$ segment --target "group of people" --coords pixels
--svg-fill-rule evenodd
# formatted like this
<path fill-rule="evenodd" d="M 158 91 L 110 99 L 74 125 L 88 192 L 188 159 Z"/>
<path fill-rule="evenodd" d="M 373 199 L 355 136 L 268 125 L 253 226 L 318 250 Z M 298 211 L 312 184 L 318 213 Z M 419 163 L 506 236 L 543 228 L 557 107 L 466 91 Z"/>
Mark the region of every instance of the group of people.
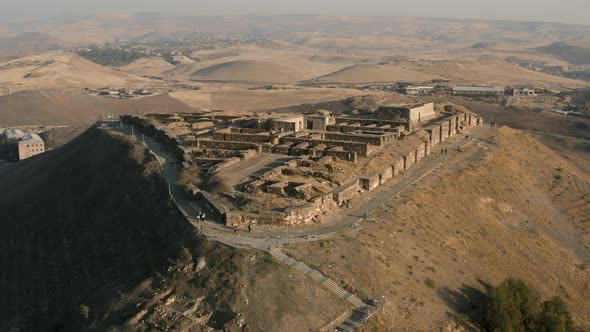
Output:
<path fill-rule="evenodd" d="M 446 148 L 442 149 L 441 150 L 441 155 L 444 154 L 448 154 L 448 149 Z M 465 138 L 467 140 L 469 140 L 470 136 L 468 135 L 466 135 Z M 459 148 L 458 146 L 457 151 L 462 151 L 460 146 Z"/>
<path fill-rule="evenodd" d="M 233 233 L 236 234 L 237 234 L 238 229 L 236 224 L 234 224 L 233 227 Z M 252 230 L 252 223 L 248 223 L 248 232 L 251 232 Z"/>
<path fill-rule="evenodd" d="M 200 221 L 205 221 L 205 216 L 206 216 L 204 212 L 198 212 L 197 215 L 197 220 Z"/>

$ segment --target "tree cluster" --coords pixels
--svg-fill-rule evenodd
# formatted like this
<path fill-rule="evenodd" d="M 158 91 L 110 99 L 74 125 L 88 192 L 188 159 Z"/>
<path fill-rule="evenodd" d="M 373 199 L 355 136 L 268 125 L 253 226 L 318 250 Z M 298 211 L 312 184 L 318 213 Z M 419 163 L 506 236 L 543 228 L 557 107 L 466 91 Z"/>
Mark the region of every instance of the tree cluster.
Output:
<path fill-rule="evenodd" d="M 571 314 L 566 305 L 560 297 L 555 297 L 542 302 L 538 291 L 528 285 L 522 280 L 517 280 L 509 278 L 490 290 L 477 316 L 480 324 L 486 331 L 519 332 L 581 332 L 582 330 L 575 328 Z"/>
<path fill-rule="evenodd" d="M 121 48 L 117 47 L 112 47 L 106 46 L 104 47 L 93 47 L 89 49 L 78 51 L 79 55 L 89 60 L 101 65 L 118 66 L 122 66 L 133 62 L 141 58 L 147 56 L 140 52 L 134 50 Z"/>

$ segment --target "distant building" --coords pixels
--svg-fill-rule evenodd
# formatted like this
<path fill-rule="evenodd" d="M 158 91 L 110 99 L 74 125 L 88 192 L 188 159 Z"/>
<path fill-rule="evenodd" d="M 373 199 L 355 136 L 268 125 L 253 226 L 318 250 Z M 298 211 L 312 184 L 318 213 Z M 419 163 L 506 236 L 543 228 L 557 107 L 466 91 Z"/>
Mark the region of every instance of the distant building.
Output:
<path fill-rule="evenodd" d="M 6 139 L 7 143 L 15 143 L 24 137 L 26 134 L 23 130 L 17 129 L 7 129 L 4 131 L 4 135 Z"/>
<path fill-rule="evenodd" d="M 516 96 L 536 96 L 536 92 L 534 86 L 528 85 L 517 85 L 514 89 L 513 95 Z"/>
<path fill-rule="evenodd" d="M 151 95 L 152 93 L 148 90 L 144 88 L 140 89 L 139 89 L 133 92 L 136 95 Z"/>
<path fill-rule="evenodd" d="M 409 95 L 419 95 L 430 94 L 434 92 L 434 87 L 432 86 L 409 86 L 405 88 L 405 93 Z"/>
<path fill-rule="evenodd" d="M 501 86 L 454 86 L 453 89 L 453 94 L 460 95 L 504 95 L 505 91 L 505 88 Z"/>
<path fill-rule="evenodd" d="M 44 142 L 39 135 L 30 133 L 26 133 L 18 142 L 18 150 L 19 160 L 23 160 L 42 153 L 45 152 Z"/>

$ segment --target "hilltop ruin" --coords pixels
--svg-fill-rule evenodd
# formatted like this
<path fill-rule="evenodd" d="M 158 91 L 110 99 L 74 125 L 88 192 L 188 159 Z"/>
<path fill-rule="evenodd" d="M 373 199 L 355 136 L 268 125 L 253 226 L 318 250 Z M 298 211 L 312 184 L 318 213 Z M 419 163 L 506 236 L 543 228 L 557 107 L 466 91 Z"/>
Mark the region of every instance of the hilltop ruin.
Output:
<path fill-rule="evenodd" d="M 133 125 L 163 142 L 182 159 L 183 170 L 195 179 L 186 185 L 192 196 L 206 205 L 211 216 L 228 226 L 251 223 L 283 225 L 318 223 L 330 210 L 347 205 L 354 197 L 376 188 L 409 169 L 433 151 L 433 147 L 451 137 L 472 127 L 483 125 L 483 119 L 477 115 L 464 110 L 436 111 L 433 103 L 418 105 L 383 105 L 374 114 L 362 116 L 319 110 L 311 114 L 249 114 L 239 115 L 217 112 L 198 114 L 154 114 L 141 118 L 125 116 L 121 120 Z M 173 131 L 179 128 L 188 129 L 177 135 Z"/>

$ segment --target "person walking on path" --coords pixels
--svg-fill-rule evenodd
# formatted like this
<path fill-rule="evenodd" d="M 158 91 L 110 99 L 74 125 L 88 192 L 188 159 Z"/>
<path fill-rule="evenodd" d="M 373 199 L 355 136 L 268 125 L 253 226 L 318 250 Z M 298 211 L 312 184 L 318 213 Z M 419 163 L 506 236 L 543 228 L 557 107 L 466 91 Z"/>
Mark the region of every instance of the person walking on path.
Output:
<path fill-rule="evenodd" d="M 251 232 L 252 228 L 252 224 L 250 222 L 248 225 L 248 232 Z"/>
<path fill-rule="evenodd" d="M 233 229 L 234 234 L 237 234 L 237 226 L 235 225 L 234 224 Z"/>

